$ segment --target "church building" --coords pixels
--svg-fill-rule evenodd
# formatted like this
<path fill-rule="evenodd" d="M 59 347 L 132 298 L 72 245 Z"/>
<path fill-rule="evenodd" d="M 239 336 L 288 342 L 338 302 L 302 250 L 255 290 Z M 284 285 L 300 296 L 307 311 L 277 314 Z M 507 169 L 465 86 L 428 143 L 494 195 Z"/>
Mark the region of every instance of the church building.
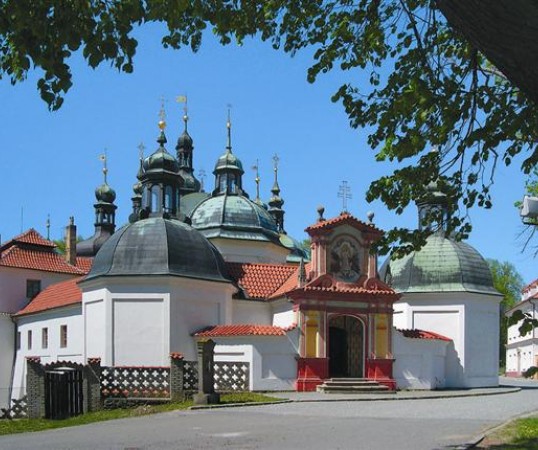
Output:
<path fill-rule="evenodd" d="M 423 249 L 402 259 L 388 260 L 380 270 L 373 245 L 384 233 L 372 223 L 373 215 L 363 222 L 344 210 L 338 217 L 326 218 L 320 206 L 315 223 L 305 224 L 311 247 L 306 249 L 286 233 L 277 163 L 270 198 L 265 204 L 258 193 L 253 201 L 243 187 L 243 165 L 232 149 L 230 119 L 227 123 L 227 145 L 214 167 L 215 184 L 208 194 L 194 175 L 193 144 L 186 125 L 177 142 L 175 156 L 166 149 L 165 122 L 161 119 L 157 150 L 140 161 L 128 223 L 116 230 L 114 202 L 116 195 L 106 180 L 96 191 L 95 235 L 74 246 L 75 225 L 69 224 L 67 258 L 73 262 L 71 276 L 45 287 L 33 298 L 9 309 L 17 330 L 17 343 L 2 357 L 16 361 L 10 366 L 12 397 L 23 396 L 27 356 L 39 356 L 44 363 L 60 360 L 82 363 L 98 357 L 105 366 L 167 366 L 170 354 L 180 353 L 188 362 L 196 359 L 196 341 L 210 339 L 215 342 L 215 360 L 249 364 L 249 390 L 330 390 L 331 380 L 369 380 L 388 390 L 401 388 L 424 389 L 497 385 L 498 300 L 485 260 L 474 249 L 438 233 L 431 236 Z M 443 207 L 442 202 L 426 200 L 418 208 Z M 84 269 L 74 263 L 80 259 L 91 262 Z"/>

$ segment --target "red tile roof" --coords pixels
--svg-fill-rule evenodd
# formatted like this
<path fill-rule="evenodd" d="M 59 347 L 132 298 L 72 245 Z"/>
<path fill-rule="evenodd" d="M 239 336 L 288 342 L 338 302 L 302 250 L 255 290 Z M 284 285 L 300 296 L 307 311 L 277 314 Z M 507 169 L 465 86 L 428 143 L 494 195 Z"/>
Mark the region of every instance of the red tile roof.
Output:
<path fill-rule="evenodd" d="M 238 284 L 248 298 L 260 299 L 264 299 L 268 297 L 280 287 L 290 276 L 298 270 L 297 266 L 293 265 L 276 264 L 246 263 L 227 263 L 227 268 L 230 275 Z"/>
<path fill-rule="evenodd" d="M 0 266 L 29 269 L 48 272 L 52 272 L 79 275 L 83 275 L 87 273 L 85 266 L 78 267 L 68 264 L 62 255 L 56 253 L 55 249 L 56 245 L 52 242 L 43 238 L 35 230 L 31 229 L 26 232 L 3 244 L 0 248 Z"/>
<path fill-rule="evenodd" d="M 22 315 L 40 312 L 51 309 L 70 305 L 80 303 L 82 298 L 82 293 L 77 284 L 83 277 L 79 277 L 51 285 L 46 288 L 33 298 L 28 305 L 15 315 Z"/>
<path fill-rule="evenodd" d="M 452 339 L 442 335 L 429 331 L 422 330 L 416 329 L 398 329 L 404 336 L 408 338 L 421 339 L 433 339 L 447 341 L 452 341 Z"/>
<path fill-rule="evenodd" d="M 277 326 L 267 325 L 245 324 L 237 324 L 233 325 L 219 325 L 208 327 L 194 333 L 194 336 L 199 337 L 224 337 L 247 336 L 285 336 L 286 330 L 283 328 Z"/>
<path fill-rule="evenodd" d="M 93 258 L 91 257 L 82 257 L 78 256 L 75 263 L 76 267 L 85 272 L 83 273 L 88 273 L 91 269 L 93 262 Z"/>
<path fill-rule="evenodd" d="M 36 270 L 41 271 L 81 275 L 86 274 L 86 271 L 71 265 L 66 262 L 64 257 L 52 251 L 44 251 L 40 249 L 21 248 L 17 246 L 13 246 L 1 253 L 0 260 L 0 266 L 12 267 Z"/>
<path fill-rule="evenodd" d="M 11 246 L 15 244 L 22 243 L 35 245 L 43 247 L 49 247 L 54 248 L 57 246 L 53 242 L 44 238 L 43 238 L 35 229 L 31 228 L 23 233 L 6 242 L 0 247 L 0 251 L 2 251 L 6 248 Z"/>
<path fill-rule="evenodd" d="M 322 220 L 310 226 L 305 229 L 306 232 L 312 231 L 332 228 L 338 225 L 347 223 L 360 229 L 366 231 L 374 232 L 376 234 L 382 234 L 383 232 L 372 224 L 363 222 L 353 216 L 347 212 L 343 212 L 338 216 L 330 219 Z"/>

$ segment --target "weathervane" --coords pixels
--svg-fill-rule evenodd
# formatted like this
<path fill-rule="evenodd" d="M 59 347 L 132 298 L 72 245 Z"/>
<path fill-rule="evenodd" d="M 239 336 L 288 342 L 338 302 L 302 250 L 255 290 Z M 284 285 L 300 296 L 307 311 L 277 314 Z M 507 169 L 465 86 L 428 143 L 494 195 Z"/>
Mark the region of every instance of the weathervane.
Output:
<path fill-rule="evenodd" d="M 228 103 L 227 106 L 227 124 L 226 122 L 228 137 L 227 150 L 231 152 L 231 147 L 232 149 L 231 142 L 231 111 L 232 105 Z"/>
<path fill-rule="evenodd" d="M 187 123 L 189 119 L 188 112 L 188 100 L 187 95 L 180 95 L 176 97 L 176 102 L 179 103 L 183 103 L 183 110 L 184 112 L 183 119 L 185 126 L 185 131 L 187 128 Z"/>
<path fill-rule="evenodd" d="M 341 211 L 346 212 L 347 212 L 347 200 L 351 199 L 352 197 L 350 190 L 350 188 L 347 181 L 342 181 L 341 185 L 339 187 L 338 193 L 338 197 L 342 199 L 343 210 Z"/>

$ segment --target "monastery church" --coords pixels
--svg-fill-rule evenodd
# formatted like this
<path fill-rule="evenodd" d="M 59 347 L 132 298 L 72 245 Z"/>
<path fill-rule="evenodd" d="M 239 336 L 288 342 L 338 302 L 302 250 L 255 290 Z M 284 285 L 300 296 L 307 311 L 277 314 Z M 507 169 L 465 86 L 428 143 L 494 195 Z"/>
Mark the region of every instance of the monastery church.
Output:
<path fill-rule="evenodd" d="M 494 386 L 498 384 L 499 295 L 494 289 L 489 267 L 480 254 L 466 243 L 454 241 L 441 230 L 429 237 L 423 249 L 399 259 L 388 259 L 381 268 L 371 247 L 384 233 L 372 223 L 373 215 L 363 222 L 345 211 L 336 217 L 326 219 L 320 206 L 316 221 L 304 224 L 312 245 L 309 252 L 285 232 L 284 212 L 276 165 L 271 197 L 265 204 L 258 195 L 253 201 L 242 187 L 243 166 L 231 145 L 231 123 L 227 123 L 227 146 L 214 167 L 214 190 L 206 193 L 194 174 L 193 144 L 186 122 L 173 154 L 166 149 L 165 122 L 161 119 L 157 150 L 140 161 L 128 224 L 116 229 L 115 191 L 105 182 L 95 190 L 95 235 L 76 244 L 76 228 L 72 220 L 66 230 L 66 255 L 59 255 L 54 244 L 32 229 L 0 245 L 0 408 L 25 394 L 27 357 L 40 357 L 42 364 L 64 360 L 83 364 L 98 357 L 106 367 L 160 367 L 170 365 L 169 355 L 180 353 L 187 362 L 196 360 L 196 341 L 211 339 L 215 342 L 214 362 L 229 361 L 249 368 L 248 389 L 261 391 L 282 390 L 312 391 L 329 385 L 332 378 L 369 379 L 391 390 Z M 432 185 L 428 197 L 417 203 L 420 218 L 432 208 L 447 212 L 446 197 Z"/>

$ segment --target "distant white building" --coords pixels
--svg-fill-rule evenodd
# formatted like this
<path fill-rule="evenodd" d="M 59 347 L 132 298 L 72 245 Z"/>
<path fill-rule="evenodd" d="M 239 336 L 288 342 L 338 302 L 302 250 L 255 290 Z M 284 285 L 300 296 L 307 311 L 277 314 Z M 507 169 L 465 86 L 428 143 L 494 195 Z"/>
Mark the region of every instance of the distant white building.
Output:
<path fill-rule="evenodd" d="M 508 327 L 506 349 L 506 376 L 522 377 L 522 373 L 533 366 L 538 366 L 538 334 L 535 328 L 528 334 L 521 336 L 519 330 L 520 323 Z M 505 313 L 510 317 L 517 309 L 527 314 L 534 319 L 538 319 L 538 280 L 536 280 L 523 288 L 522 293 L 521 301 Z"/>

